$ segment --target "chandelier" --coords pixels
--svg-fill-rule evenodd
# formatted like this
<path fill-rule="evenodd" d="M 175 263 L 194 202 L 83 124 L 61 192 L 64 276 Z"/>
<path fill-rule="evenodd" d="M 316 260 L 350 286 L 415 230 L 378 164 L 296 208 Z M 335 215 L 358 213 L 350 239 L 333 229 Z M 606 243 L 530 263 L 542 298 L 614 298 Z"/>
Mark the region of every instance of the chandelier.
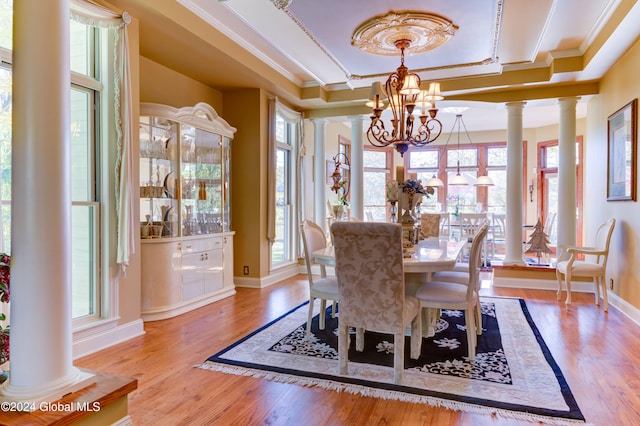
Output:
<path fill-rule="evenodd" d="M 420 90 L 421 79 L 417 73 L 410 73 L 404 62 L 404 51 L 410 44 L 410 40 L 402 39 L 395 42 L 401 54 L 401 63 L 397 70 L 389 76 L 383 89 L 381 82 L 373 82 L 368 104 L 373 107 L 370 126 L 367 131 L 367 139 L 373 146 L 384 147 L 393 144 L 395 148 L 402 156 L 408 149 L 410 145 L 420 147 L 435 141 L 442 132 L 442 124 L 436 117 L 438 111 L 435 101 L 443 99 L 440 92 L 439 83 L 430 83 L 429 90 Z M 382 113 L 385 108 L 385 99 L 392 114 L 391 127 L 388 131 L 382 119 Z M 414 113 L 417 105 L 420 105 L 419 123 L 416 122 Z"/>
<path fill-rule="evenodd" d="M 461 127 L 463 130 L 468 140 L 469 144 L 473 145 L 470 135 L 462 118 L 462 114 L 457 114 L 451 131 L 447 140 L 446 147 L 452 134 L 457 130 L 457 162 L 456 175 L 449 181 L 449 185 L 467 185 L 469 184 L 467 180 L 460 172 L 460 143 Z M 486 174 L 478 177 L 474 186 L 493 186 L 495 182 Z"/>

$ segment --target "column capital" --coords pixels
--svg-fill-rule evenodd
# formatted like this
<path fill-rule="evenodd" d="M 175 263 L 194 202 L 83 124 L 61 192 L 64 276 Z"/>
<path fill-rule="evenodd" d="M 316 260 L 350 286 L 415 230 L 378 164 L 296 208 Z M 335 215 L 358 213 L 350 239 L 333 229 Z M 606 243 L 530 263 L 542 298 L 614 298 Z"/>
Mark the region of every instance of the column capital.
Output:
<path fill-rule="evenodd" d="M 516 107 L 523 108 L 528 103 L 525 101 L 516 101 L 514 102 L 507 102 L 505 105 L 507 109 L 512 109 Z"/>
<path fill-rule="evenodd" d="M 563 98 L 558 98 L 558 102 L 561 104 L 566 103 L 576 103 L 582 98 L 580 97 L 561 97 Z"/>
<path fill-rule="evenodd" d="M 565 98 L 560 98 L 558 99 L 558 103 L 561 109 L 568 108 L 570 108 L 575 109 L 575 108 L 577 104 L 580 99 L 580 97 L 563 97 Z"/>
<path fill-rule="evenodd" d="M 364 123 L 369 117 L 368 117 L 361 115 L 358 115 L 354 116 L 347 116 L 350 122 L 360 122 Z"/>

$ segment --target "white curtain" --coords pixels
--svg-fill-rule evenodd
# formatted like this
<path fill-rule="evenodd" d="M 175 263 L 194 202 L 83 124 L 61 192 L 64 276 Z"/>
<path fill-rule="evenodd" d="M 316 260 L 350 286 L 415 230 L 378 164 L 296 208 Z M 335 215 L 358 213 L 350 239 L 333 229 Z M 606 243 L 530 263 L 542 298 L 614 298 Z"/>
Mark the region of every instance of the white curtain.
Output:
<path fill-rule="evenodd" d="M 114 39 L 115 52 L 113 73 L 114 101 L 114 113 L 116 128 L 116 138 L 117 156 L 115 170 L 115 196 L 117 219 L 117 256 L 116 260 L 125 275 L 130 255 L 135 252 L 135 238 L 131 228 L 135 221 L 133 207 L 135 201 L 131 192 L 133 172 L 132 144 L 134 127 L 132 117 L 132 99 L 131 90 L 127 24 L 131 23 L 131 18 L 127 12 L 118 13 L 86 0 L 72 0 L 71 16 L 73 20 L 96 27 L 108 28 Z"/>
<path fill-rule="evenodd" d="M 270 243 L 275 242 L 276 233 L 275 229 L 276 221 L 276 180 L 277 158 L 276 119 L 277 113 L 288 123 L 295 125 L 295 149 L 296 155 L 300 156 L 300 145 L 302 142 L 302 114 L 293 110 L 280 102 L 276 96 L 269 99 L 269 119 L 268 162 L 268 176 L 267 183 L 268 187 L 267 210 L 267 238 Z M 299 207 L 299 200 L 300 188 L 298 183 L 295 198 L 296 196 L 295 205 Z M 296 166 L 296 182 L 300 183 L 300 168 Z M 299 163 L 298 159 L 295 160 Z"/>

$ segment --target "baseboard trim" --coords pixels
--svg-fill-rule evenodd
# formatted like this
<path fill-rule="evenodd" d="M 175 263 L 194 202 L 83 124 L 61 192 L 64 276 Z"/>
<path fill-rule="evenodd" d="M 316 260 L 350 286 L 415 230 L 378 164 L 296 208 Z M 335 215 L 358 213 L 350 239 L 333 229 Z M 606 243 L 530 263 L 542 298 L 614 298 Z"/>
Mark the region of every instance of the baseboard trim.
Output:
<path fill-rule="evenodd" d="M 608 292 L 609 305 L 614 307 L 626 316 L 631 320 L 638 325 L 640 325 L 640 310 L 623 299 L 614 293 Z"/>
<path fill-rule="evenodd" d="M 141 318 L 122 325 L 77 339 L 74 339 L 73 346 L 73 359 L 75 359 L 100 351 L 114 345 L 144 334 L 144 324 Z"/>
<path fill-rule="evenodd" d="M 503 287 L 527 289 L 536 289 L 557 291 L 557 281 L 516 278 L 493 277 L 493 286 L 498 287 Z M 635 323 L 640 326 L 640 310 L 623 299 L 616 294 L 608 290 L 608 299 L 609 305 L 615 308 Z M 594 286 L 593 282 L 572 282 L 572 292 L 577 292 L 594 293 Z M 566 287 L 562 290 L 566 293 Z"/>
<path fill-rule="evenodd" d="M 498 287 L 506 287 L 526 289 L 535 289 L 552 290 L 557 291 L 558 287 L 557 281 L 541 279 L 506 277 L 496 277 L 494 274 L 493 281 L 493 286 Z M 572 291 L 581 292 L 594 292 L 594 284 L 591 282 L 572 282 Z M 566 287 L 562 289 L 566 291 Z"/>
<path fill-rule="evenodd" d="M 254 288 L 263 288 L 268 287 L 281 281 L 295 276 L 302 273 L 306 273 L 306 269 L 299 265 L 293 264 L 271 272 L 268 276 L 256 278 L 237 276 L 233 277 L 236 287 Z"/>

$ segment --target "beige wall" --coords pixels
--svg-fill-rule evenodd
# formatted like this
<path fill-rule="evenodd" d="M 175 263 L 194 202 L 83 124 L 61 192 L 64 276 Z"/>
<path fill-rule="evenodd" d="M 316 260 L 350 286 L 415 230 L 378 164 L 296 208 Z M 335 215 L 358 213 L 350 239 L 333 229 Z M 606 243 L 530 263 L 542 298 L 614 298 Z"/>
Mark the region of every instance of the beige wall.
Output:
<path fill-rule="evenodd" d="M 178 108 L 193 106 L 199 102 L 204 102 L 213 107 L 220 116 L 224 118 L 223 103 L 223 96 L 221 92 L 144 57 L 140 56 L 140 102 L 165 104 Z"/>
<path fill-rule="evenodd" d="M 234 239 L 234 276 L 244 276 L 242 267 L 249 266 L 248 278 L 259 278 L 269 274 L 269 245 L 266 238 L 266 226 L 267 172 L 266 168 L 268 124 L 268 98 L 261 89 L 240 89 L 226 92 L 224 96 L 225 118 L 231 125 L 237 128 L 232 145 L 231 179 L 232 227 L 236 233 Z"/>
<path fill-rule="evenodd" d="M 614 280 L 614 293 L 636 308 L 640 308 L 640 242 L 640 220 L 638 202 L 626 201 L 606 202 L 607 169 L 606 163 L 607 155 L 607 117 L 634 99 L 640 97 L 640 81 L 637 76 L 640 65 L 640 40 L 620 59 L 605 76 L 600 83 L 600 94 L 588 103 L 587 131 L 589 136 L 586 143 L 585 176 L 585 214 L 586 241 L 592 243 L 596 227 L 611 217 L 616 218 L 617 222 L 613 235 L 607 273 L 607 287 L 610 279 Z"/>

